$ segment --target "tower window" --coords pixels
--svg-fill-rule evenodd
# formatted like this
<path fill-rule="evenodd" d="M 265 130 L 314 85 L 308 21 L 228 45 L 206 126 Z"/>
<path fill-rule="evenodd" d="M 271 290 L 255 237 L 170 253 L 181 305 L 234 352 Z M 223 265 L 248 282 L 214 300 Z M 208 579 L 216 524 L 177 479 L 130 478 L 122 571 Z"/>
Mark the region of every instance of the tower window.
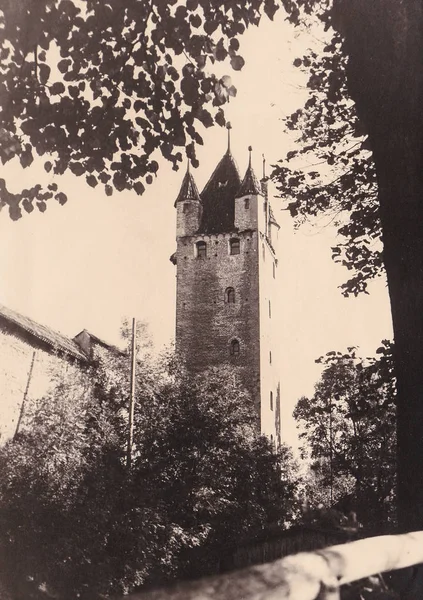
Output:
<path fill-rule="evenodd" d="M 204 241 L 200 241 L 196 243 L 197 257 L 198 258 L 205 258 L 207 254 L 206 244 Z"/>
<path fill-rule="evenodd" d="M 232 356 L 236 356 L 239 355 L 240 351 L 240 346 L 239 341 L 235 339 L 231 341 L 230 349 L 230 353 Z"/>
<path fill-rule="evenodd" d="M 230 287 L 226 289 L 225 294 L 225 302 L 230 304 L 231 303 L 235 303 L 235 292 L 234 288 Z"/>
<path fill-rule="evenodd" d="M 273 408 L 273 393 L 274 392 L 270 391 L 270 409 L 271 411 L 275 410 Z"/>
<path fill-rule="evenodd" d="M 250 207 L 250 199 L 248 198 L 247 197 L 244 201 L 244 205 L 245 209 L 249 209 Z"/>
<path fill-rule="evenodd" d="M 273 352 L 269 351 L 269 363 L 272 364 L 272 353 Z"/>
<path fill-rule="evenodd" d="M 188 212 L 189 210 L 189 206 L 191 206 L 187 203 L 184 203 L 183 206 L 183 212 L 184 214 Z"/>
<path fill-rule="evenodd" d="M 236 255 L 240 254 L 240 240 L 236 238 L 234 238 L 230 240 L 230 254 L 232 255 Z"/>

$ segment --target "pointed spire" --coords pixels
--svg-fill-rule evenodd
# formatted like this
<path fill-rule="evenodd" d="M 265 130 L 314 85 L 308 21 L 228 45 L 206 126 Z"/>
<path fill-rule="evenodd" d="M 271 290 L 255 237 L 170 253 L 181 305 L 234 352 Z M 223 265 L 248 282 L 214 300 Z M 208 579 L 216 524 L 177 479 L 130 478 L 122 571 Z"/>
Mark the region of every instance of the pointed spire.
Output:
<path fill-rule="evenodd" d="M 188 160 L 186 172 L 178 195 L 174 205 L 176 208 L 177 203 L 188 200 L 192 200 L 196 201 L 201 202 L 201 201 L 198 189 L 194 179 L 190 171 L 190 161 Z"/>
<path fill-rule="evenodd" d="M 252 147 L 250 146 L 248 147 L 249 153 L 249 164 L 246 173 L 236 197 L 239 198 L 247 195 L 254 194 L 254 195 L 258 194 L 262 195 L 263 193 L 261 186 L 256 176 L 252 167 Z"/>
<path fill-rule="evenodd" d="M 231 141 L 230 134 L 232 127 L 230 122 L 227 122 L 226 126 L 228 134 L 228 143 L 227 152 L 229 155 L 231 151 L 230 148 L 230 143 Z"/>

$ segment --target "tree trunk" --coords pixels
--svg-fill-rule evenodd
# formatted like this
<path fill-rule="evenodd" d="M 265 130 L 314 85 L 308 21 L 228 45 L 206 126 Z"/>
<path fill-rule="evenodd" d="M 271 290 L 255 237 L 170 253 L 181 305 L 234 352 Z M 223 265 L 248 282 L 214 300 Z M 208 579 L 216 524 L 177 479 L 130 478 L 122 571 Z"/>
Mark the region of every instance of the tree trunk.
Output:
<path fill-rule="evenodd" d="M 334 0 L 334 25 L 345 37 L 345 47 L 349 60 L 347 77 L 350 93 L 356 103 L 358 112 L 367 129 L 376 165 L 384 246 L 384 259 L 388 280 L 393 322 L 398 396 L 398 517 L 401 530 L 423 529 L 423 125 L 423 8 L 421 0 Z"/>

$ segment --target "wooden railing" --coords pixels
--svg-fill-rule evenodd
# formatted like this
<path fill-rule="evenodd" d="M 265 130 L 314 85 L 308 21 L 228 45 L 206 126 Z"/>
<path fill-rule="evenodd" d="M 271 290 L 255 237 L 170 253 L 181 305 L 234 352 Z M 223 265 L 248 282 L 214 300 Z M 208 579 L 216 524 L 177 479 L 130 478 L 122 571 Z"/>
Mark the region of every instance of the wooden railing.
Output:
<path fill-rule="evenodd" d="M 373 537 L 334 546 L 321 550 L 293 555 L 265 564 L 193 582 L 183 583 L 171 588 L 157 590 L 127 596 L 128 600 L 293 600 L 338 600 L 340 586 L 384 572 L 400 569 L 423 563 L 423 531 L 404 534 Z"/>

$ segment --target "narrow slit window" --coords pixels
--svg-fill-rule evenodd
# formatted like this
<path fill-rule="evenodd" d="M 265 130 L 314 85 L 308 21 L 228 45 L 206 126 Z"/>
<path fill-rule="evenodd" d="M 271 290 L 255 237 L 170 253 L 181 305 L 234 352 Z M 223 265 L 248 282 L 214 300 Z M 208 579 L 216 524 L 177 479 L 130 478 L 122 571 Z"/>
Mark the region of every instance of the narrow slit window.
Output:
<path fill-rule="evenodd" d="M 244 205 L 245 209 L 249 209 L 250 207 L 250 199 L 248 198 L 247 197 L 244 201 Z"/>
<path fill-rule="evenodd" d="M 272 411 L 274 410 L 273 405 L 273 393 L 274 392 L 270 391 L 270 410 Z"/>
<path fill-rule="evenodd" d="M 234 288 L 230 287 L 226 289 L 225 294 L 225 302 L 229 304 L 235 303 L 235 292 Z"/>
<path fill-rule="evenodd" d="M 206 244 L 204 241 L 200 241 L 196 243 L 197 254 L 197 258 L 205 258 L 207 254 L 207 249 Z"/>
<path fill-rule="evenodd" d="M 234 238 L 230 240 L 230 254 L 232 255 L 236 255 L 240 254 L 240 241 L 238 238 Z"/>
<path fill-rule="evenodd" d="M 230 353 L 232 356 L 236 356 L 239 355 L 240 351 L 240 346 L 239 341 L 235 339 L 231 341 L 230 349 Z"/>
<path fill-rule="evenodd" d="M 269 351 L 269 363 L 272 364 L 272 353 L 273 352 Z"/>

